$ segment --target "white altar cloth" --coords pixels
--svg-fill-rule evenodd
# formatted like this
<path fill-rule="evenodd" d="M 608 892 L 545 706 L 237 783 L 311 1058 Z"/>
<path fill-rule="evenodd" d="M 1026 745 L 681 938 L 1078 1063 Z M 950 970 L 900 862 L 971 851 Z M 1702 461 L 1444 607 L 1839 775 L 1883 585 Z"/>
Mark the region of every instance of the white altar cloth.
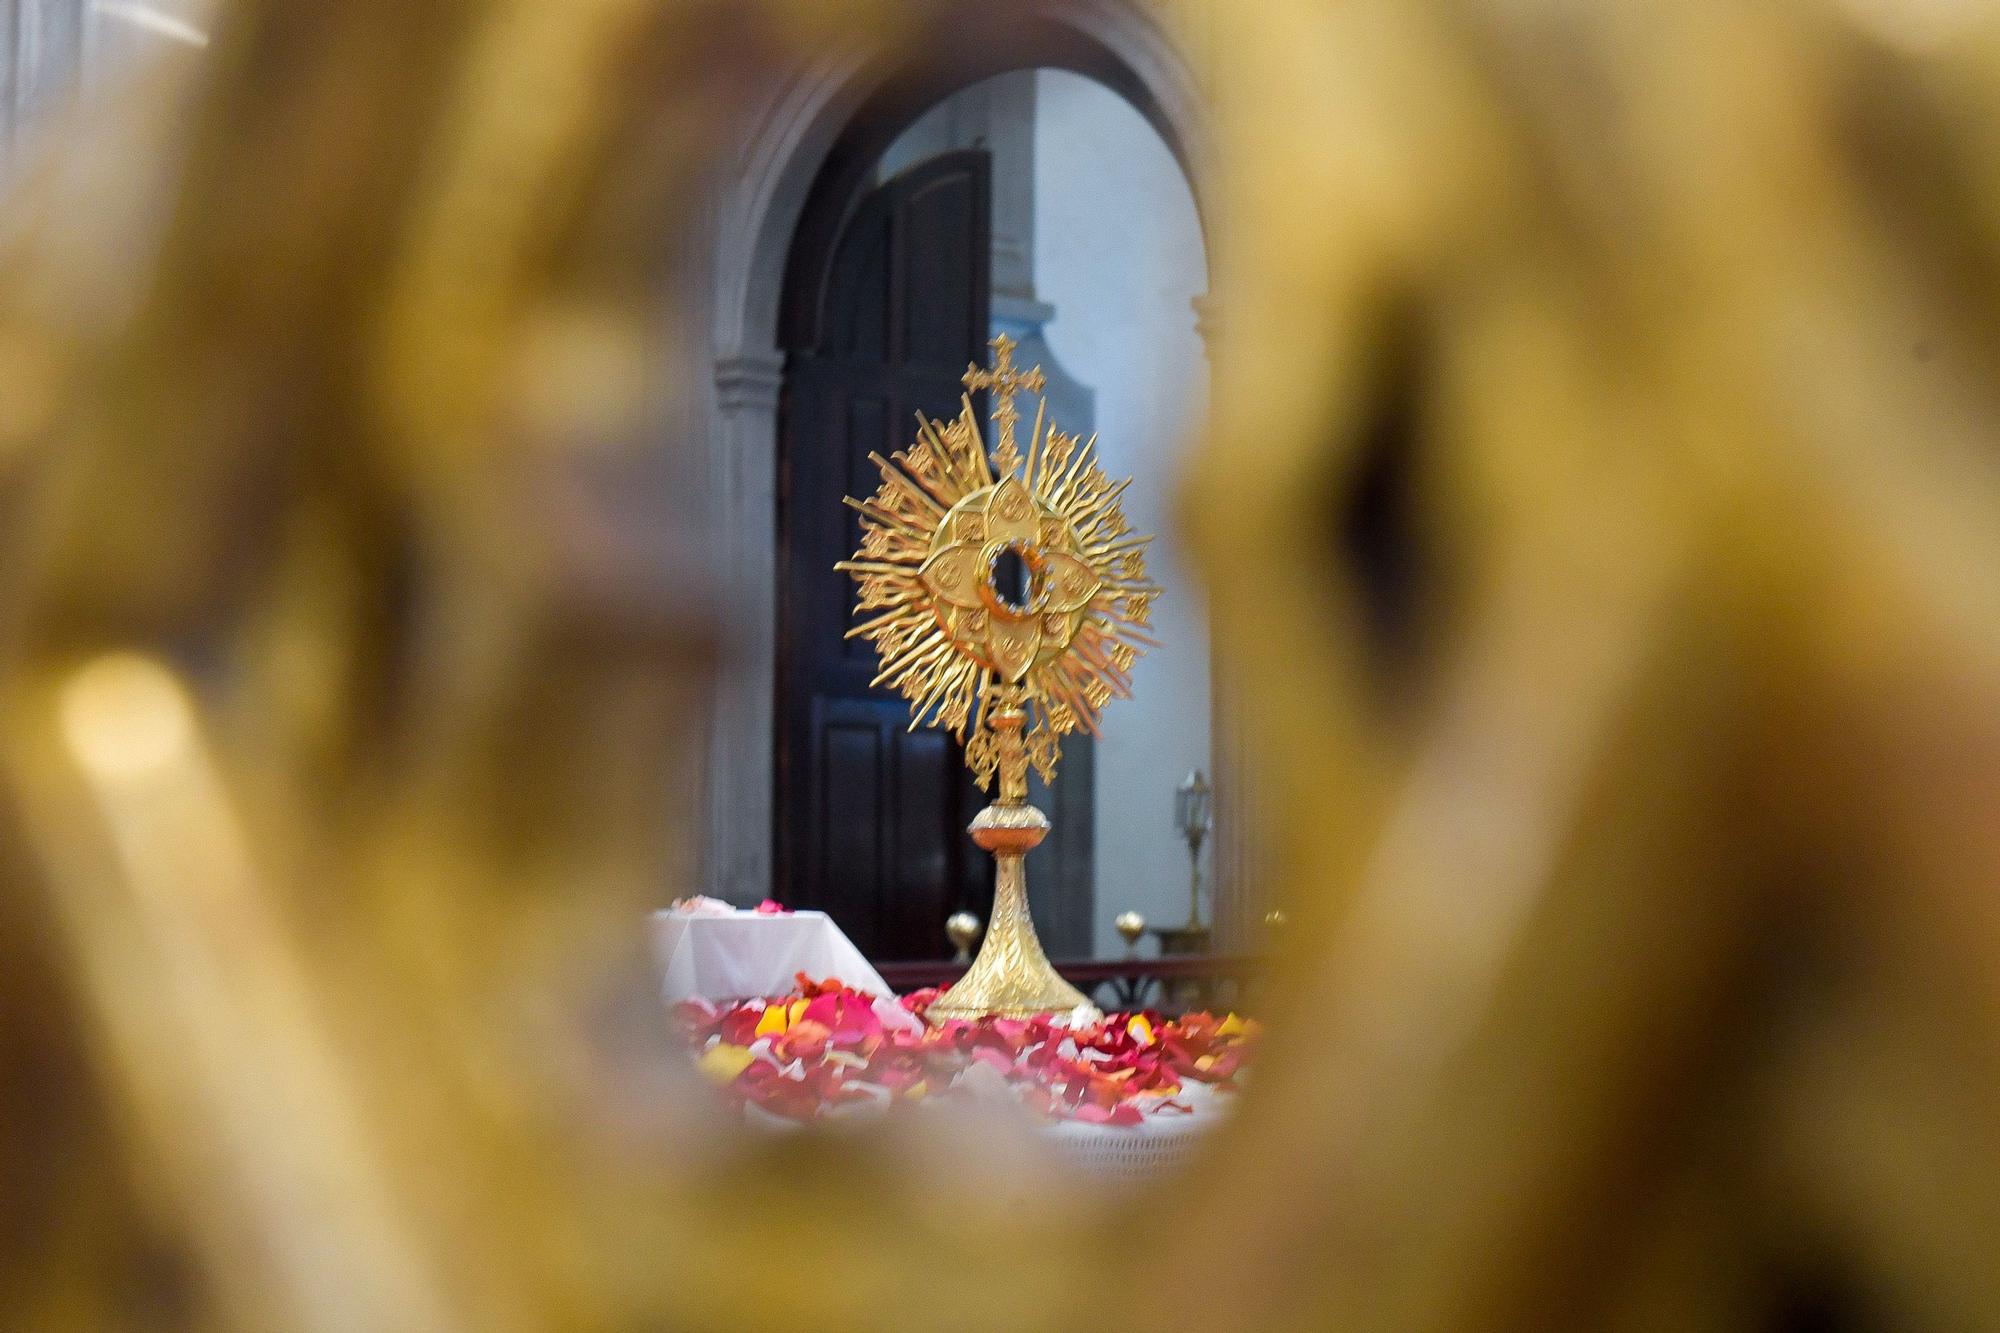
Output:
<path fill-rule="evenodd" d="M 852 988 L 877 997 L 876 1011 L 885 1022 L 902 1028 L 920 1025 L 897 1001 L 886 982 L 824 911 L 803 911 L 779 914 L 731 911 L 665 909 L 652 913 L 653 944 L 663 974 L 662 995 L 668 1004 L 695 997 L 718 1003 L 789 995 L 797 990 L 795 975 L 802 972 L 815 982 L 835 978 Z"/>

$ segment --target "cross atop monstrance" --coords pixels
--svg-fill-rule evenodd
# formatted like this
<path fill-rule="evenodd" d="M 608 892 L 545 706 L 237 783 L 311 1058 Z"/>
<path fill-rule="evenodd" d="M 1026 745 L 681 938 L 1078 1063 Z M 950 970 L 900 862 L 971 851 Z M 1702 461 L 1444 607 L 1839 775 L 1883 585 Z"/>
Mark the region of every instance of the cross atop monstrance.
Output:
<path fill-rule="evenodd" d="M 1002 332 L 993 338 L 994 364 L 990 371 L 972 362 L 961 381 L 973 392 L 985 389 L 994 391 L 995 399 L 992 415 L 998 428 L 999 442 L 994 454 L 994 461 L 1003 476 L 1013 473 L 1021 461 L 1015 434 L 1019 414 L 1013 400 L 1017 392 L 1043 393 L 1045 386 L 1044 375 L 1039 365 L 1026 372 L 1015 370 L 1012 357 L 1017 343 Z"/>

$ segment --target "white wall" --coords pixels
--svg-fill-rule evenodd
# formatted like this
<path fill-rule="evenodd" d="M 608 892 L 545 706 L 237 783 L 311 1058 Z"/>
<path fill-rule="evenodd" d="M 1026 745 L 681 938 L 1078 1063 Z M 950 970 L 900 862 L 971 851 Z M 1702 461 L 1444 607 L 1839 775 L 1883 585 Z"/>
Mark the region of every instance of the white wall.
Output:
<path fill-rule="evenodd" d="M 43 129 L 74 136 L 76 126 L 62 122 L 63 113 L 80 105 L 91 106 L 91 96 L 125 77 L 139 74 L 165 54 L 207 46 L 206 22 L 214 0 L 0 0 L 0 181 L 32 159 Z"/>
<path fill-rule="evenodd" d="M 1129 104 L 1099 84 L 1067 72 L 1044 70 L 1037 73 L 1035 274 L 1038 297 L 1056 307 L 1046 338 L 1069 372 L 1096 391 L 1096 426 L 1104 466 L 1111 475 L 1136 478 L 1123 503 L 1134 530 L 1159 534 L 1148 555 L 1154 580 L 1166 590 L 1154 608 L 1154 636 L 1165 645 L 1143 656 L 1134 673 L 1134 698 L 1108 707 L 1096 762 L 1096 948 L 1101 956 L 1123 950 L 1110 922 L 1129 907 L 1156 925 L 1180 925 L 1187 916 L 1188 859 L 1171 821 L 1174 789 L 1191 767 L 1213 774 L 1210 747 L 1210 650 L 1206 613 L 1182 552 L 1167 528 L 1168 500 L 1207 390 L 1207 362 L 1190 301 L 1207 290 L 1199 219 L 1185 175 L 1156 131 Z M 1203 919 L 1213 919 L 1204 893 Z"/>

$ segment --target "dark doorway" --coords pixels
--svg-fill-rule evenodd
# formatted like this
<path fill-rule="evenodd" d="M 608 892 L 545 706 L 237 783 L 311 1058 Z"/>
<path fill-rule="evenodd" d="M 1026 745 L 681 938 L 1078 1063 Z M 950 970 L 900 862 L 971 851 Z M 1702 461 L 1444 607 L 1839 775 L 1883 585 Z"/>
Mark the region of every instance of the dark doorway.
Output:
<path fill-rule="evenodd" d="M 953 911 L 990 909 L 991 867 L 966 838 L 965 827 L 985 799 L 971 782 L 954 739 L 934 729 L 909 730 L 908 705 L 897 695 L 868 685 L 877 668 L 869 645 L 842 637 L 855 618 L 855 588 L 835 567 L 859 542 L 859 524 L 841 496 L 871 494 L 880 480 L 866 456 L 908 447 L 918 412 L 948 418 L 956 413 L 967 363 L 984 360 L 989 321 L 990 165 L 986 152 L 960 150 L 929 159 L 846 202 L 843 220 L 809 216 L 800 223 L 800 247 L 828 233 L 836 237 L 821 263 L 795 254 L 787 296 L 787 369 L 780 438 L 776 885 L 787 905 L 827 910 L 868 956 L 885 960 L 936 957 L 947 951 L 942 923 Z"/>

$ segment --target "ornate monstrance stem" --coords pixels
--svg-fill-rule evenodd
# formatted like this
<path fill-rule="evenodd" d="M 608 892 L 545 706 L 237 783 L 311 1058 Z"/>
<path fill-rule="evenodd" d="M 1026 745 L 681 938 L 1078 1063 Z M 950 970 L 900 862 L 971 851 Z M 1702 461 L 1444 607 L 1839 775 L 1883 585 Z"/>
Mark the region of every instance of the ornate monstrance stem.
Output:
<path fill-rule="evenodd" d="M 995 369 L 968 368 L 966 386 L 993 391 L 1000 442 L 989 459 L 969 396 L 953 422 L 920 418 L 916 445 L 889 458 L 871 454 L 883 481 L 873 498 L 847 500 L 859 516 L 863 542 L 855 557 L 838 565 L 857 579 L 862 619 L 847 632 L 873 641 L 883 667 L 875 679 L 910 699 L 913 728 L 931 719 L 960 738 L 982 789 L 999 780 L 998 797 L 969 826 L 974 841 L 997 858 L 995 902 L 982 948 L 965 976 L 931 1007 L 937 1017 L 1023 1016 L 1088 1009 L 1086 997 L 1055 974 L 1033 929 L 1026 896 L 1024 857 L 1047 836 L 1049 820 L 1026 801 L 1028 767 L 1052 780 L 1063 736 L 1080 729 L 1096 735 L 1100 711 L 1112 697 L 1126 697 L 1157 588 L 1146 580 L 1143 550 L 1149 538 L 1131 535 L 1118 501 L 1127 483 L 1112 483 L 1091 456 L 1094 444 L 1056 429 L 1039 410 L 1025 456 L 1020 452 L 1014 394 L 1044 386 L 1040 368 L 1014 369 L 1011 339 L 994 338 Z"/>
<path fill-rule="evenodd" d="M 1047 958 L 1031 920 L 1025 884 L 1025 856 L 1044 840 L 1051 824 L 1043 813 L 1026 801 L 1027 756 L 1021 733 L 1027 717 L 1017 697 L 998 706 L 988 720 L 1000 745 L 999 798 L 976 816 L 969 827 L 974 842 L 996 858 L 995 898 L 981 951 L 965 975 L 929 1008 L 935 1017 L 969 1019 L 995 1014 L 1016 1018 L 1088 1008 L 1088 999 L 1058 975 Z"/>

